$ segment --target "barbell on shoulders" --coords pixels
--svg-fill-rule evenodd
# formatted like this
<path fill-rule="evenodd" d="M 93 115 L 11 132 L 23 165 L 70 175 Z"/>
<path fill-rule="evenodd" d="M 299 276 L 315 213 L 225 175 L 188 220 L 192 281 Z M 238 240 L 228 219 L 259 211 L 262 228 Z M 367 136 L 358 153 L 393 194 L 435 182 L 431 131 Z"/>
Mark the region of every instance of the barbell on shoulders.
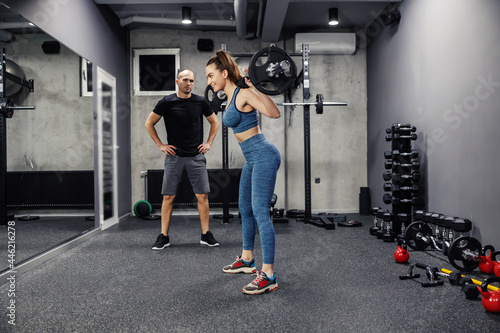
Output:
<path fill-rule="evenodd" d="M 205 99 L 213 111 L 216 113 L 224 111 L 227 104 L 227 97 L 225 93 L 221 90 L 216 93 L 210 85 L 207 85 L 205 92 Z M 316 114 L 323 114 L 323 108 L 326 106 L 345 106 L 349 105 L 345 102 L 324 102 L 323 94 L 316 94 L 316 102 L 292 102 L 274 103 L 278 106 L 316 106 Z"/>
<path fill-rule="evenodd" d="M 285 51 L 273 45 L 264 48 L 256 52 L 251 59 L 248 68 L 248 78 L 257 90 L 267 95 L 278 95 L 289 91 L 296 82 L 297 78 L 297 73 L 296 66 L 290 55 Z M 227 104 L 227 96 L 221 91 L 215 93 L 212 87 L 208 85 L 205 90 L 205 98 L 212 110 L 216 113 L 224 110 Z M 276 103 L 279 106 L 316 106 L 316 114 L 322 114 L 324 106 L 347 106 L 347 102 L 325 102 L 322 94 L 318 94 L 315 101 Z M 243 78 L 237 82 L 237 86 L 244 88 L 248 88 Z"/>

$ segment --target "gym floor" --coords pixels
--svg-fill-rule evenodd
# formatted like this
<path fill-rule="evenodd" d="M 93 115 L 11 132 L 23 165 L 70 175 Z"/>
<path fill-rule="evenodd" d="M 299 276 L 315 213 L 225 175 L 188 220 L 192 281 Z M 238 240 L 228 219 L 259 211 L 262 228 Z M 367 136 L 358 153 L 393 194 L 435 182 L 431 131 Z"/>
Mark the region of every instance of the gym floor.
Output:
<path fill-rule="evenodd" d="M 222 246 L 214 248 L 201 246 L 198 216 L 173 216 L 170 232 L 171 246 L 161 251 L 152 251 L 151 247 L 159 233 L 160 220 L 148 221 L 132 217 L 108 229 L 73 249 L 17 277 L 16 284 L 16 332 L 248 332 L 252 331 L 279 332 L 499 332 L 500 314 L 485 312 L 480 299 L 467 300 L 459 287 L 445 283 L 439 287 L 423 288 L 420 283 L 427 279 L 400 280 L 398 276 L 407 274 L 410 263 L 420 262 L 433 267 L 454 269 L 441 253 L 433 251 L 417 252 L 411 250 L 409 264 L 398 264 L 392 259 L 397 243 L 386 243 L 369 234 L 372 217 L 348 214 L 346 219 L 364 222 L 362 227 L 339 227 L 329 230 L 290 219 L 288 223 L 275 224 L 277 247 L 275 267 L 280 288 L 275 292 L 252 296 L 243 294 L 241 289 L 255 277 L 246 274 L 226 275 L 221 267 L 232 262 L 241 250 L 241 224 L 235 217 L 229 225 L 221 225 L 219 220 L 211 219 L 211 230 Z M 255 254 L 259 269 L 261 262 L 260 245 L 257 237 Z M 1 332 L 14 328 L 6 324 L 5 314 L 0 327 Z M 0 287 L 1 295 L 7 295 L 9 286 L 5 284 Z M 479 271 L 468 274 L 481 278 Z"/>
<path fill-rule="evenodd" d="M 82 216 L 41 216 L 40 219 L 24 221 L 17 219 L 15 228 L 16 234 L 16 260 L 18 263 L 29 258 L 51 249 L 64 242 L 80 235 L 84 232 L 93 228 L 96 222 L 87 220 Z M 0 258 L 8 258 L 8 250 L 7 246 L 0 247 Z M 8 239 L 8 228 L 0 228 L 0 235 L 1 239 Z M 8 267 L 6 261 L 4 267 Z"/>

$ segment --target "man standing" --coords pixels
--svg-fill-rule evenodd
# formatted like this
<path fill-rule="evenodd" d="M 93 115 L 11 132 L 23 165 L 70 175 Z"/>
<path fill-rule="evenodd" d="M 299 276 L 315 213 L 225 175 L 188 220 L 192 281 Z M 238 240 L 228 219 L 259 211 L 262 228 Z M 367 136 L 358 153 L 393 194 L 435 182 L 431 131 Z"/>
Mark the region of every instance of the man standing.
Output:
<path fill-rule="evenodd" d="M 176 93 L 164 97 L 157 104 L 146 120 L 145 127 L 151 137 L 161 151 L 166 154 L 165 158 L 162 190 L 163 200 L 161 210 L 161 232 L 152 248 L 154 250 L 161 250 L 170 245 L 168 232 L 177 188 L 185 169 L 197 199 L 197 206 L 200 218 L 202 232 L 200 244 L 211 246 L 220 246 L 209 230 L 209 209 L 208 194 L 210 190 L 205 155 L 210 150 L 219 127 L 218 119 L 206 102 L 204 98 L 192 93 L 193 86 L 195 81 L 193 72 L 189 70 L 183 70 L 178 73 L 176 81 L 178 88 Z M 167 133 L 167 144 L 162 143 L 154 127 L 163 116 Z M 203 115 L 207 118 L 210 125 L 209 137 L 204 144 L 203 139 Z"/>

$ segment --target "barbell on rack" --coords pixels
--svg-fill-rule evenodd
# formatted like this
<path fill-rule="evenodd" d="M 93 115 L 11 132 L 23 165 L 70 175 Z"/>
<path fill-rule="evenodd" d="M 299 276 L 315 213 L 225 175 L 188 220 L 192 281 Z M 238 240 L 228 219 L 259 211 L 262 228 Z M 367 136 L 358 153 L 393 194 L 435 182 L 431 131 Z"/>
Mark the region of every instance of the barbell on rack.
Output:
<path fill-rule="evenodd" d="M 30 110 L 35 109 L 35 106 L 15 106 L 15 105 L 12 100 L 8 99 L 2 99 L 4 98 L 0 99 L 0 112 L 4 117 L 8 118 L 12 118 L 15 110 Z"/>
<path fill-rule="evenodd" d="M 305 106 L 307 105 L 316 107 L 316 113 L 318 114 L 322 114 L 323 112 L 323 107 L 326 106 L 347 106 L 347 102 L 324 102 L 323 95 L 321 94 L 317 94 L 316 97 L 316 102 L 292 102 L 276 103 L 276 105 L 281 106 Z"/>

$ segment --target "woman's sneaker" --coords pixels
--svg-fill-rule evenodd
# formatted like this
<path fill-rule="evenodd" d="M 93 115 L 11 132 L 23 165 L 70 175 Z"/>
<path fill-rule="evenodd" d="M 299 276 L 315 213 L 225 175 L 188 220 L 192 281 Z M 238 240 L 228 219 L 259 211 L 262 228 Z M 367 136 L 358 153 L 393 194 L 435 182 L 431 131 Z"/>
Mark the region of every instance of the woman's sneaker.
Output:
<path fill-rule="evenodd" d="M 243 288 L 243 293 L 248 294 L 260 294 L 266 292 L 273 291 L 278 289 L 278 285 L 276 277 L 276 273 L 271 280 L 263 271 L 259 271 L 256 278 L 249 284 Z"/>
<path fill-rule="evenodd" d="M 250 262 L 247 262 L 242 259 L 241 260 L 241 255 L 237 257 L 236 261 L 229 265 L 223 267 L 223 271 L 226 273 L 246 273 L 251 274 L 256 272 L 255 263 L 253 258 Z"/>

